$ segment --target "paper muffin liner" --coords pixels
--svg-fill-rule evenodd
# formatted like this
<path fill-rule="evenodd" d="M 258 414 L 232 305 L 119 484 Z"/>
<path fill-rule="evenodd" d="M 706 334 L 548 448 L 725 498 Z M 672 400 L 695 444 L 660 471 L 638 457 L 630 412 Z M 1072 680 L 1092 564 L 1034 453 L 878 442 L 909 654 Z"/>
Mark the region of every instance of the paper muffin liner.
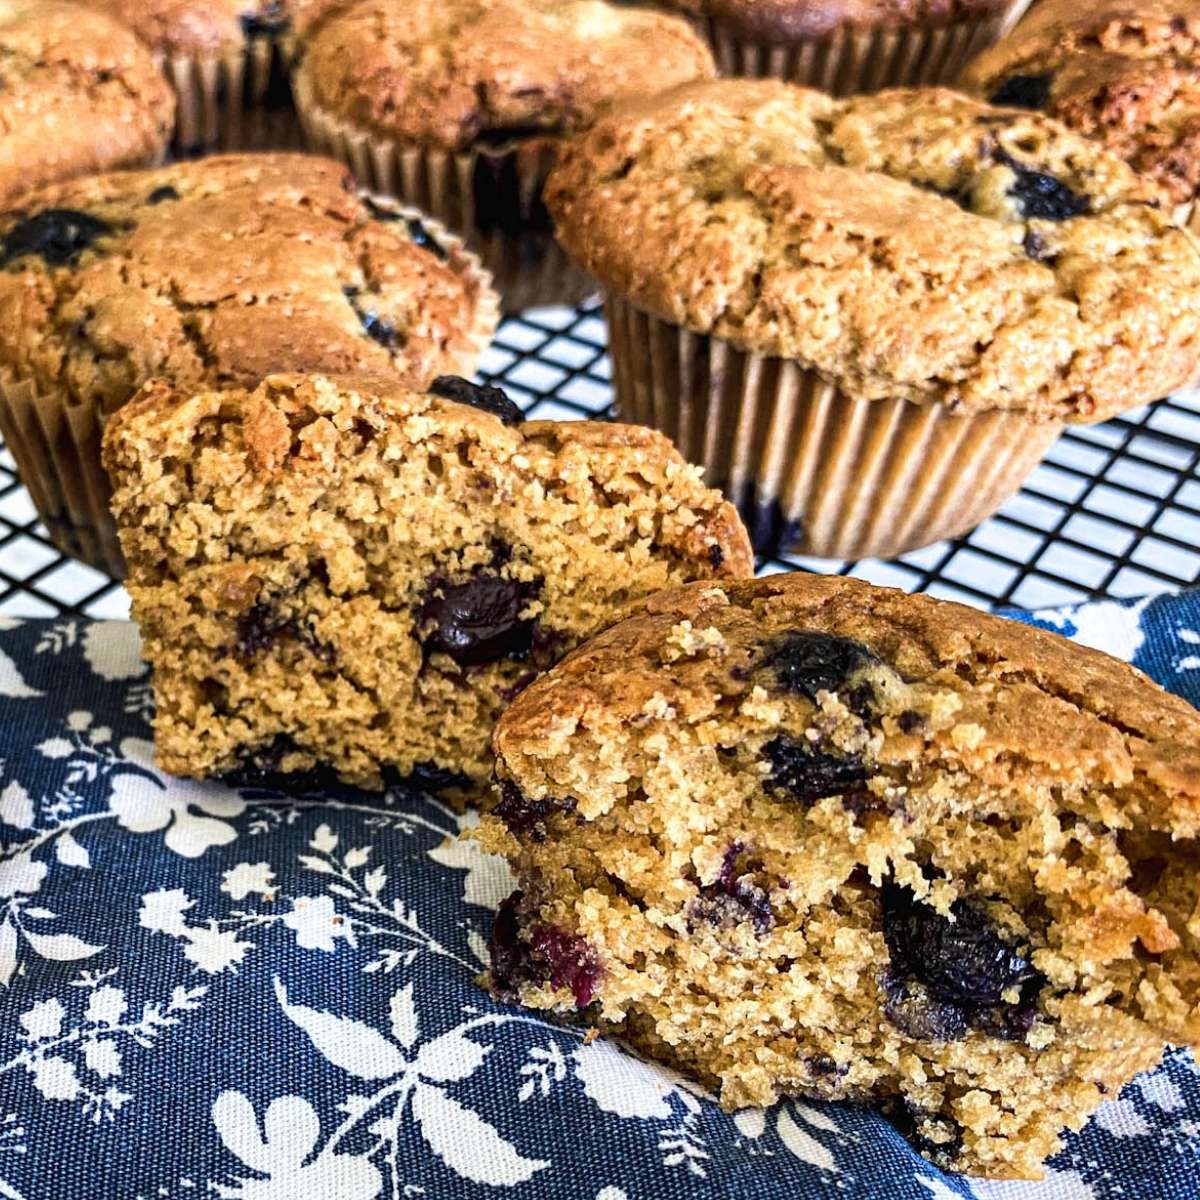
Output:
<path fill-rule="evenodd" d="M 971 58 L 998 40 L 1023 15 L 1031 0 L 1013 0 L 1004 11 L 940 26 L 862 29 L 844 28 L 824 38 L 784 42 L 746 38 L 718 18 L 702 18 L 696 23 L 712 47 L 721 76 L 776 78 L 843 96 L 894 87 L 953 83 Z"/>
<path fill-rule="evenodd" d="M 617 410 L 621 419 L 651 426 L 669 437 L 688 460 L 704 467 L 708 484 L 720 488 L 742 513 L 759 554 L 794 553 L 832 559 L 892 557 L 967 531 L 998 509 L 1033 471 L 1063 429 L 1060 422 L 1037 423 L 1022 413 L 996 411 L 958 416 L 941 405 L 923 405 L 904 400 L 861 400 L 848 397 L 816 373 L 788 360 L 747 353 L 719 338 L 692 333 L 640 311 L 623 298 L 609 294 L 606 303 Z"/>
<path fill-rule="evenodd" d="M 506 312 L 553 304 L 578 305 L 598 293 L 598 285 L 571 263 L 553 236 L 551 222 L 541 200 L 543 186 L 558 157 L 552 139 L 520 141 L 497 147 L 478 147 L 456 152 L 387 139 L 359 129 L 313 102 L 310 86 L 301 75 L 296 82 L 296 101 L 310 148 L 347 164 L 364 188 L 422 209 L 462 236 L 491 273 Z"/>
<path fill-rule="evenodd" d="M 79 402 L 63 391 L 40 392 L 34 383 L 6 370 L 0 370 L 0 431 L 44 526 L 60 551 L 122 580 L 127 571 L 109 506 L 111 486 L 101 463 L 101 440 L 108 415 L 95 403 Z M 418 218 L 446 251 L 451 265 L 462 275 L 473 278 L 479 287 L 473 326 L 461 336 L 461 349 L 444 365 L 444 372 L 470 375 L 490 343 L 499 320 L 499 306 L 487 271 L 462 240 L 420 211 L 385 198 L 371 197 L 374 202 L 392 209 L 404 217 Z M 290 364 L 280 361 L 275 370 L 285 373 Z"/>
<path fill-rule="evenodd" d="M 291 98 L 287 53 L 282 36 L 253 35 L 243 45 L 215 55 L 159 54 L 159 66 L 175 90 L 178 101 L 174 150 L 184 156 L 215 150 L 294 150 L 303 147 L 303 132 Z"/>

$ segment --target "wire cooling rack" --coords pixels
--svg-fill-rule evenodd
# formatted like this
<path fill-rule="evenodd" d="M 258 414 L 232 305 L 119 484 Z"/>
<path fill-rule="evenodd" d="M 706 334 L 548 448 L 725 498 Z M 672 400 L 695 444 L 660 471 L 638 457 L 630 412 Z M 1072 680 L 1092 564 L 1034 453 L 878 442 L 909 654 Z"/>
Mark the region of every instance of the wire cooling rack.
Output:
<path fill-rule="evenodd" d="M 1071 428 L 1015 499 L 969 535 L 887 561 L 834 562 L 806 559 L 773 559 L 760 564 L 763 572 L 797 569 L 846 574 L 985 607 L 1047 608 L 1092 598 L 1138 596 L 1177 590 L 1200 581 L 1200 392 L 1192 392 L 1140 409 L 1102 425 Z M 504 322 L 479 374 L 506 389 L 530 416 L 544 419 L 612 416 L 612 395 L 602 312 L 596 307 L 538 310 Z M 70 614 L 120 618 L 129 614 L 125 591 L 105 575 L 61 556 L 53 547 L 13 469 L 12 456 L 0 448 L 0 617 Z"/>

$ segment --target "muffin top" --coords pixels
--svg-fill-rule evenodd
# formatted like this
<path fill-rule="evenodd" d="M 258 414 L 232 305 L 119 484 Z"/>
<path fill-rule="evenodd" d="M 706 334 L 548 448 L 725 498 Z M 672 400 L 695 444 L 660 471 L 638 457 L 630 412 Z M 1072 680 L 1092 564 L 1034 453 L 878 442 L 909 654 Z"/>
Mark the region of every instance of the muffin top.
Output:
<path fill-rule="evenodd" d="M 944 89 L 898 90 L 843 101 L 773 81 L 730 80 L 691 85 L 623 107 L 568 144 L 545 192 L 562 243 L 585 270 L 644 310 L 696 332 L 715 334 L 751 351 L 795 359 L 857 398 L 942 402 L 959 411 L 1021 410 L 1041 419 L 1094 420 L 1160 397 L 1192 378 L 1200 360 L 1200 248 L 1155 205 L 1153 192 L 1119 159 L 1042 115 L 994 108 Z"/>
<path fill-rule="evenodd" d="M 3 56 L 3 86 L 0 90 L 0 204 L 8 204 L 20 191 L 79 174 L 149 161 L 162 152 L 174 120 L 174 98 L 155 66 L 151 55 L 128 31 L 104 17 L 58 0 L 0 0 L 0 52 Z"/>
<path fill-rule="evenodd" d="M 190 55 L 210 54 L 241 45 L 249 37 L 281 31 L 287 27 L 295 9 L 303 10 L 308 18 L 322 5 L 337 0 L 84 0 L 91 8 L 100 10 L 132 27 L 141 39 L 157 51 Z"/>
<path fill-rule="evenodd" d="M 844 27 L 864 28 L 914 25 L 939 26 L 1001 12 L 1012 7 L 1012 0 L 659 0 L 667 7 L 691 14 L 716 19 L 731 28 L 737 35 L 766 41 L 785 42 L 818 38 Z"/>
<path fill-rule="evenodd" d="M 1043 111 L 1100 142 L 1157 185 L 1172 203 L 1190 203 L 1200 191 L 1200 7 L 1195 0 L 1107 0 L 1091 7 L 1068 0 L 1044 0 L 1010 37 L 972 61 L 964 75 L 962 85 L 998 104 Z"/>
<path fill-rule="evenodd" d="M 321 22 L 305 49 L 299 80 L 300 94 L 352 124 L 383 136 L 459 150 L 480 137 L 501 142 L 507 137 L 571 133 L 588 125 L 609 102 L 715 74 L 710 51 L 682 18 L 595 0 L 363 0 Z"/>
<path fill-rule="evenodd" d="M 469 372 L 495 322 L 496 301 L 473 259 L 454 238 L 443 241 L 421 223 L 360 200 L 348 171 L 336 163 L 313 157 L 279 154 L 218 157 L 147 171 L 94 176 L 26 195 L 19 210 L 0 216 L 0 370 L 32 382 L 40 393 L 63 394 L 109 413 L 124 404 L 146 379 L 160 375 L 180 387 L 249 386 L 278 369 L 377 374 L 418 388 L 445 372 Z"/>

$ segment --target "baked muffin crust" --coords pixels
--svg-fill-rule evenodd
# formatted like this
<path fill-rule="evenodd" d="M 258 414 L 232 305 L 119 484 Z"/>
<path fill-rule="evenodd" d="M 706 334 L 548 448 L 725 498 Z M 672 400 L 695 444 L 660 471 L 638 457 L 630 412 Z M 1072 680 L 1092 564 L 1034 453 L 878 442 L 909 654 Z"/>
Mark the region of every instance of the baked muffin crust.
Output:
<path fill-rule="evenodd" d="M 1157 206 L 1156 193 L 1116 157 L 1039 114 L 992 108 L 946 89 L 898 90 L 844 100 L 770 81 L 725 80 L 684 86 L 660 96 L 628 103 L 568 145 L 545 191 L 560 241 L 582 268 L 648 312 L 698 333 L 713 333 L 749 351 L 795 359 L 858 399 L 900 398 L 970 411 L 1017 409 L 1036 419 L 1095 420 L 1160 397 L 1193 377 L 1200 355 L 1200 250 Z"/>
<path fill-rule="evenodd" d="M 479 138 L 563 134 L 584 128 L 608 103 L 715 73 L 710 52 L 682 18 L 642 8 L 624 7 L 597 0 L 363 0 L 323 21 L 307 44 L 300 70 L 314 103 L 360 128 L 391 138 L 460 150 Z"/>

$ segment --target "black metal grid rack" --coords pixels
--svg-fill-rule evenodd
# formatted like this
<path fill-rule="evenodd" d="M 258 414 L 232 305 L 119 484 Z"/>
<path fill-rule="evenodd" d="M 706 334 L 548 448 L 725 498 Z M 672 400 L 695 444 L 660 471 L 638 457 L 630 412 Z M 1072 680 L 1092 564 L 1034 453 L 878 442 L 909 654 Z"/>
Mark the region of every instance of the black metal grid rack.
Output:
<path fill-rule="evenodd" d="M 986 607 L 1048 608 L 1092 598 L 1137 596 L 1177 590 L 1200 582 L 1200 393 L 1180 394 L 1102 425 L 1070 428 L 1019 494 L 995 516 L 962 539 L 940 543 L 891 561 L 834 562 L 780 558 L 762 564 L 762 571 L 801 569 L 847 574 Z M 544 419 L 610 416 L 612 399 L 603 314 L 595 305 L 577 309 L 543 309 L 506 320 L 482 365 L 480 376 L 505 388 L 529 415 Z M 129 610 L 123 589 L 98 571 L 61 557 L 52 545 L 14 471 L 11 457 L 0 445 L 0 618 L 68 614 L 123 618 Z"/>

